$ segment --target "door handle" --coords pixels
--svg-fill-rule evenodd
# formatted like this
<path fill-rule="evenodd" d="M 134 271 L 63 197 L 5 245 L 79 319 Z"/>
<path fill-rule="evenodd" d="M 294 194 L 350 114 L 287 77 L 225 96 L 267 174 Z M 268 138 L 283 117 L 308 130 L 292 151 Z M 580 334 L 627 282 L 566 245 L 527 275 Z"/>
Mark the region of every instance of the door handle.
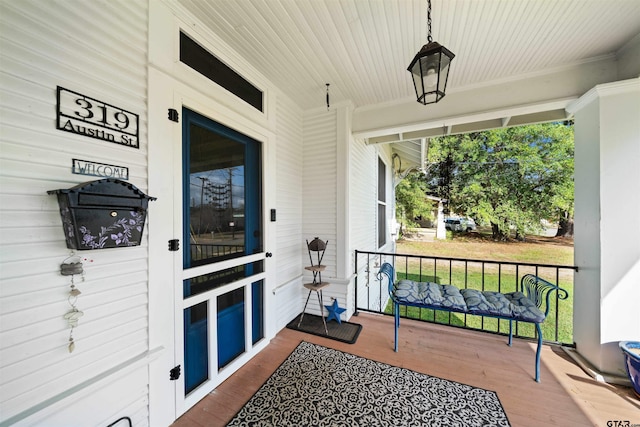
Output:
<path fill-rule="evenodd" d="M 266 252 L 265 256 L 268 258 L 272 257 L 272 253 L 270 252 Z"/>

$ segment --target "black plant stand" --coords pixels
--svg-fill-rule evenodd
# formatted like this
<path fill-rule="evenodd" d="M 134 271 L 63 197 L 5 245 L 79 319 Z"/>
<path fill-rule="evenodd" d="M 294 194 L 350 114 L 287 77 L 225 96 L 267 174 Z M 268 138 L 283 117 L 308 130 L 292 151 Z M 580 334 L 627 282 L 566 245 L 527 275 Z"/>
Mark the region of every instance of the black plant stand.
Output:
<path fill-rule="evenodd" d="M 329 286 L 329 282 L 322 282 L 321 272 L 325 270 L 326 266 L 321 264 L 326 248 L 328 241 L 324 242 L 317 237 L 315 237 L 311 242 L 307 241 L 307 244 L 311 265 L 304 268 L 313 273 L 313 282 L 303 284 L 304 288 L 309 289 L 309 291 L 298 325 L 300 327 L 312 292 L 316 292 L 318 299 L 319 307 L 325 331 L 328 336 L 328 331 L 324 314 L 323 303 L 322 289 Z M 316 256 L 316 261 L 315 263 L 311 252 L 315 252 Z"/>

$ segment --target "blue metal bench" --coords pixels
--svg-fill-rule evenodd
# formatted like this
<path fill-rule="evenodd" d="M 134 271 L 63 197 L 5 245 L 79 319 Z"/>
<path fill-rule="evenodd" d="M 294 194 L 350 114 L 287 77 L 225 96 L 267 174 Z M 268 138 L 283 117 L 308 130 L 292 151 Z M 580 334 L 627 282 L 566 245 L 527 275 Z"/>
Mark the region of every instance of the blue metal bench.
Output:
<path fill-rule="evenodd" d="M 393 302 L 395 320 L 394 324 L 395 336 L 394 350 L 398 352 L 399 305 L 409 306 L 469 314 L 509 320 L 509 346 L 512 346 L 512 332 L 513 321 L 529 322 L 535 325 L 537 336 L 537 344 L 535 371 L 535 381 L 540 382 L 540 361 L 542 341 L 542 333 L 540 325 L 548 315 L 550 306 L 549 302 L 551 293 L 558 292 L 558 299 L 565 299 L 569 296 L 567 291 L 549 282 L 534 275 L 528 274 L 522 277 L 519 291 L 508 293 L 503 293 L 488 291 L 481 291 L 474 289 L 460 289 L 454 286 L 427 282 L 417 282 L 405 279 L 395 282 L 394 267 L 389 263 L 383 263 L 377 276 L 382 281 L 383 275 L 387 275 L 389 294 Z"/>

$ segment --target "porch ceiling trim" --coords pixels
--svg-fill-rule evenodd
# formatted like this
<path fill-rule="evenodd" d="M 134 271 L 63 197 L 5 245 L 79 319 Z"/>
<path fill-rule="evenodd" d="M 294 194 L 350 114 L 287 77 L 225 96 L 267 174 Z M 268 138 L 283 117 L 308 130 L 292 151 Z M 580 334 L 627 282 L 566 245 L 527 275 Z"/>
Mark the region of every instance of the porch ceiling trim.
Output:
<path fill-rule="evenodd" d="M 406 124 L 396 126 L 358 131 L 353 133 L 354 138 L 365 139 L 368 144 L 393 143 L 440 136 L 466 133 L 505 127 L 553 121 L 567 120 L 571 118 L 572 114 L 566 111 L 567 107 L 579 97 L 569 97 L 546 102 L 519 106 L 495 110 L 436 119 L 423 122 Z"/>

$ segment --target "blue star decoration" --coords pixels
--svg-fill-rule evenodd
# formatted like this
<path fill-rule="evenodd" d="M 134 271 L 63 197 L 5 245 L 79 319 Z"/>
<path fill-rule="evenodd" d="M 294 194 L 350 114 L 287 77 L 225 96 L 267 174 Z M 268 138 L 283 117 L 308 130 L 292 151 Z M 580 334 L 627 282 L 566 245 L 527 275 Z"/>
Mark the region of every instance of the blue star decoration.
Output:
<path fill-rule="evenodd" d="M 338 301 L 334 298 L 332 305 L 325 305 L 325 307 L 328 311 L 327 322 L 333 320 L 331 319 L 335 319 L 340 325 L 341 323 L 340 314 L 346 311 L 346 309 L 344 308 L 340 308 L 338 305 Z"/>

